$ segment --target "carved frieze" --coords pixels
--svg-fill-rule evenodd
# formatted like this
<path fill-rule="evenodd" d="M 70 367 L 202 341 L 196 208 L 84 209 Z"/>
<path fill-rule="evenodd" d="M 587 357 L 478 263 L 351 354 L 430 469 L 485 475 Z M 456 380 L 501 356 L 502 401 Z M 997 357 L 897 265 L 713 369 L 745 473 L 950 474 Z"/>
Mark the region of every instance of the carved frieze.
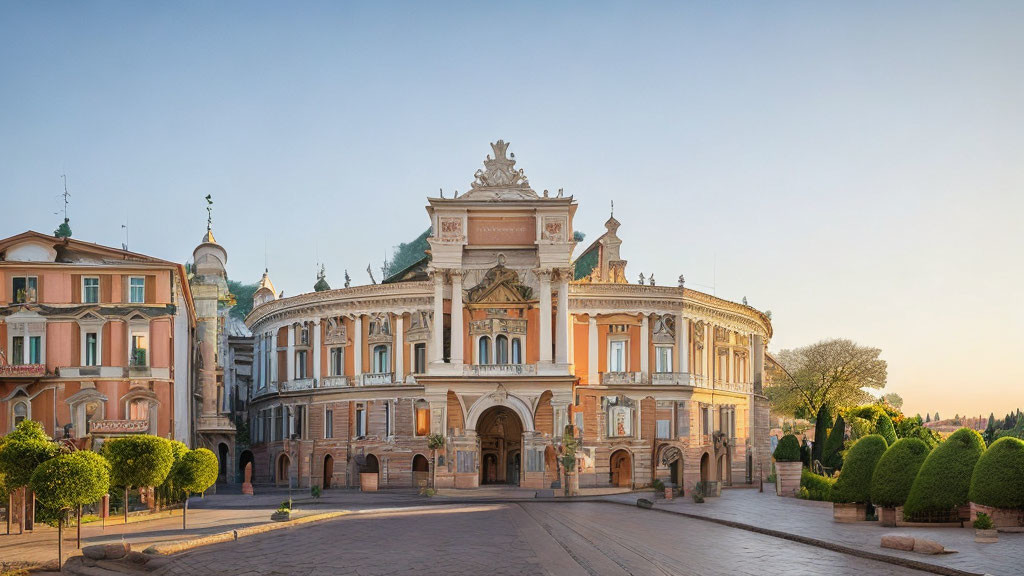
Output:
<path fill-rule="evenodd" d="M 347 328 L 341 317 L 331 317 L 326 319 L 325 330 L 325 344 L 332 345 L 345 345 L 347 342 Z"/>

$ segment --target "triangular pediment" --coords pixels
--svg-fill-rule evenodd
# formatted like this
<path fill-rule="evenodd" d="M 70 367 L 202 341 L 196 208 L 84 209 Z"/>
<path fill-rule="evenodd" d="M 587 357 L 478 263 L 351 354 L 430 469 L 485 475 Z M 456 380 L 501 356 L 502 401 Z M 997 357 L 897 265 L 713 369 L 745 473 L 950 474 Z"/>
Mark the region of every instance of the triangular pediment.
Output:
<path fill-rule="evenodd" d="M 467 304 L 482 306 L 498 304 L 505 305 L 527 305 L 532 296 L 532 290 L 527 286 L 521 283 L 517 272 L 507 268 L 502 263 L 489 270 L 482 281 L 467 292 Z"/>

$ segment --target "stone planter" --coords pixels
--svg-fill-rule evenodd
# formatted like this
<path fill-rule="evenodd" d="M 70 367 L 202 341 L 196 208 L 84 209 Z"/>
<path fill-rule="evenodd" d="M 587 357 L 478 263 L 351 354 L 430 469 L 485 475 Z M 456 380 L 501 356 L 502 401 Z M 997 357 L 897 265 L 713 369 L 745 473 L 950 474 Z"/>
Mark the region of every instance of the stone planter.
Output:
<path fill-rule="evenodd" d="M 864 503 L 833 503 L 833 517 L 835 522 L 846 523 L 860 522 L 866 520 L 867 512 L 867 505 Z"/>
<path fill-rule="evenodd" d="M 793 497 L 799 492 L 801 476 L 802 462 L 776 462 L 776 476 L 777 494 L 786 497 Z"/>
<path fill-rule="evenodd" d="M 998 542 L 998 531 L 994 528 L 985 530 L 981 529 L 975 529 L 975 542 L 980 543 L 994 543 Z"/>
<path fill-rule="evenodd" d="M 977 514 L 980 512 L 987 514 L 992 520 L 994 529 L 1003 528 L 1019 527 L 1024 525 L 1024 511 L 1015 509 L 1011 509 L 995 508 L 978 504 L 971 502 L 970 507 L 969 520 L 972 522 L 977 519 Z"/>
<path fill-rule="evenodd" d="M 902 521 L 902 507 L 876 507 L 877 512 L 880 525 L 884 527 L 895 527 L 897 523 Z"/>
<path fill-rule="evenodd" d="M 282 522 L 290 520 L 290 511 L 276 511 L 271 515 L 271 520 L 277 522 Z"/>
<path fill-rule="evenodd" d="M 360 483 L 360 489 L 364 492 L 376 492 L 378 489 L 378 473 L 359 473 Z"/>

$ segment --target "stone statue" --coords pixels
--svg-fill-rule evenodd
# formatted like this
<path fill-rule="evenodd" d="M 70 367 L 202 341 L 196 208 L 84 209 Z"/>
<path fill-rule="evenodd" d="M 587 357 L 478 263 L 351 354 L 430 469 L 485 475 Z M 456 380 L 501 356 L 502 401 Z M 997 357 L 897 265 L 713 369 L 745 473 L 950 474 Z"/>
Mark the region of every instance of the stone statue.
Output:
<path fill-rule="evenodd" d="M 344 278 L 345 278 L 344 287 L 349 289 L 351 280 L 346 268 Z"/>
<path fill-rule="evenodd" d="M 652 273 L 649 279 L 649 285 L 651 286 L 655 286 L 655 281 L 654 274 Z"/>
<path fill-rule="evenodd" d="M 645 283 L 645 277 L 643 273 L 641 272 L 639 275 L 639 284 L 642 285 Z"/>
<path fill-rule="evenodd" d="M 678 278 L 678 287 L 682 288 L 684 287 L 685 281 L 684 275 L 680 274 Z"/>

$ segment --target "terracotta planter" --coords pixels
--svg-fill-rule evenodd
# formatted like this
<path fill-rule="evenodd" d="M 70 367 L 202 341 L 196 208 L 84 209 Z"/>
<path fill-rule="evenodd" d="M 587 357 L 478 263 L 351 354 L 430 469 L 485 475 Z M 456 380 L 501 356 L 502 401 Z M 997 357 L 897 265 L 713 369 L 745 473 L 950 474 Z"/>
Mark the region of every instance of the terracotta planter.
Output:
<path fill-rule="evenodd" d="M 788 497 L 794 496 L 799 492 L 801 476 L 802 462 L 776 462 L 776 474 L 777 494 L 781 496 Z"/>
<path fill-rule="evenodd" d="M 876 507 L 876 512 L 877 510 L 880 525 L 884 527 L 895 527 L 897 522 L 902 520 L 902 507 L 897 508 L 895 507 Z"/>
<path fill-rule="evenodd" d="M 998 532 L 995 528 L 983 530 L 981 529 L 975 529 L 975 542 L 980 543 L 994 543 L 998 542 Z"/>
<path fill-rule="evenodd" d="M 360 487 L 362 492 L 376 492 L 378 489 L 378 473 L 359 473 L 360 481 Z"/>
<path fill-rule="evenodd" d="M 835 522 L 850 523 L 865 521 L 867 514 L 867 505 L 863 503 L 833 503 L 833 517 Z"/>

